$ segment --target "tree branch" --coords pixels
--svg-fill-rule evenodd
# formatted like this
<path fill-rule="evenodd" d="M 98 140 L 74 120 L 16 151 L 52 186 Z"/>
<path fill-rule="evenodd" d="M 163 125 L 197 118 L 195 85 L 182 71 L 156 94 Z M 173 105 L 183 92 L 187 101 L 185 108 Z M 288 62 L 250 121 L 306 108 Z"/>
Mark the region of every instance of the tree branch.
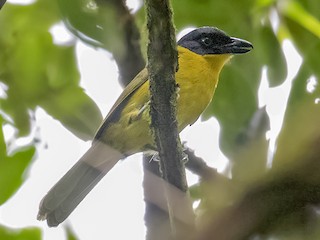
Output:
<path fill-rule="evenodd" d="M 117 63 L 119 70 L 120 78 L 119 80 L 122 86 L 126 86 L 137 74 L 140 71 L 145 67 L 145 62 L 142 55 L 140 45 L 140 33 L 138 28 L 136 25 L 133 17 L 125 3 L 125 0 L 95 0 L 99 7 L 112 7 L 115 11 L 115 21 L 118 25 L 117 28 L 110 28 L 117 32 L 116 35 L 120 36 L 122 37 L 118 38 L 120 42 L 115 42 L 115 46 L 111 46 L 110 52 L 111 51 Z M 121 46 L 121 50 L 118 49 L 118 46 Z"/>
<path fill-rule="evenodd" d="M 194 214 L 191 208 L 190 209 L 191 204 L 189 196 L 185 193 L 162 179 L 158 174 L 159 168 L 159 163 L 155 161 L 144 161 L 144 179 L 143 186 L 145 194 L 146 207 L 145 218 L 145 222 L 147 229 L 146 238 L 147 240 L 174 239 L 179 239 L 183 240 L 188 239 L 192 239 L 191 237 L 194 233 L 192 228 L 194 220 Z M 172 212 L 174 216 L 169 216 Z M 173 227 L 174 222 L 174 229 Z"/>
<path fill-rule="evenodd" d="M 151 100 L 150 114 L 151 116 L 151 129 L 153 133 L 160 159 L 160 168 L 162 176 L 166 181 L 186 195 L 187 187 L 183 157 L 183 153 L 177 128 L 176 113 L 176 105 L 177 89 L 174 77 L 177 67 L 178 56 L 177 56 L 175 32 L 172 21 L 172 13 L 168 0 L 146 0 L 147 26 L 149 34 L 148 53 L 148 68 L 150 84 Z M 180 228 L 180 222 L 175 218 L 180 214 L 174 212 L 173 204 L 176 199 L 176 194 L 171 194 L 171 190 L 164 183 L 163 188 L 165 189 L 164 194 L 166 197 L 171 228 L 170 234 L 175 239 L 185 239 L 187 235 L 186 227 Z M 185 211 L 192 212 L 192 205 L 185 204 Z"/>
<path fill-rule="evenodd" d="M 209 167 L 206 163 L 202 158 L 196 156 L 193 150 L 189 148 L 183 151 L 188 155 L 188 160 L 186 163 L 186 168 L 203 179 L 206 180 L 210 180 L 217 177 L 222 178 L 227 178 L 216 171 L 216 169 Z"/>
<path fill-rule="evenodd" d="M 148 56 L 148 66 L 150 83 L 151 99 L 151 127 L 153 131 L 160 158 L 160 163 L 163 176 L 167 181 L 183 191 L 187 192 L 187 187 L 182 153 L 182 149 L 177 128 L 176 113 L 176 104 L 177 90 L 174 77 L 177 67 L 177 56 L 176 43 L 173 25 L 171 21 L 172 14 L 168 1 L 158 0 L 146 0 L 147 18 L 147 25 L 149 33 Z"/>

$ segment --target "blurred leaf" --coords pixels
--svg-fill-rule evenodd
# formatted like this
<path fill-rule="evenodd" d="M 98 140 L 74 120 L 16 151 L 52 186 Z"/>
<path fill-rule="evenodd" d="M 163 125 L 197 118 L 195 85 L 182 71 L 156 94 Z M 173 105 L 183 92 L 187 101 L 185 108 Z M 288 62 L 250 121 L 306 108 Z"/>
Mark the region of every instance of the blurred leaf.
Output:
<path fill-rule="evenodd" d="M 282 49 L 279 41 L 277 37 L 273 31 L 270 24 L 259 27 L 258 31 L 257 36 L 259 40 L 258 43 L 259 45 L 254 49 L 258 52 L 258 56 L 261 58 L 262 64 L 267 66 L 267 75 L 270 86 L 273 87 L 282 84 L 286 78 L 287 74 L 287 69 L 286 60 Z"/>
<path fill-rule="evenodd" d="M 42 107 L 52 116 L 60 121 L 67 128 L 77 136 L 82 139 L 87 140 L 91 140 L 102 121 L 102 116 L 100 111 L 96 105 L 84 92 L 82 88 L 75 86 L 70 87 L 61 89 L 57 91 L 54 91 L 51 93 L 44 99 L 38 104 Z"/>
<path fill-rule="evenodd" d="M 30 110 L 34 110 L 39 105 L 43 106 L 47 112 L 55 114 L 53 116 L 69 129 L 70 129 L 78 136 L 91 139 L 102 120 L 102 116 L 96 105 L 85 93 L 78 85 L 80 77 L 76 61 L 74 45 L 66 46 L 55 45 L 49 30 L 54 23 L 59 20 L 59 15 L 56 4 L 52 1 L 42 0 L 26 6 L 7 4 L 5 11 L 0 14 L 0 26 L 2 33 L 0 36 L 0 48 L 2 52 L 0 55 L 0 73 L 1 81 L 8 85 L 7 98 L 1 100 L 3 109 L 13 120 L 15 126 L 19 130 L 18 135 L 27 135 L 30 131 Z M 40 22 L 38 17 L 29 17 L 36 16 L 43 17 Z M 55 99 L 60 96 L 59 100 Z"/>
<path fill-rule="evenodd" d="M 235 150 L 236 145 L 238 145 L 238 138 L 242 131 L 246 127 L 257 108 L 257 100 L 255 96 L 254 91 L 247 81 L 246 76 L 242 74 L 242 72 L 234 68 L 228 68 L 222 71 L 219 84 L 212 102 L 203 114 L 204 120 L 214 115 L 218 118 L 221 127 L 220 142 L 221 149 L 230 157 Z"/>
<path fill-rule="evenodd" d="M 178 28 L 189 26 L 207 26 L 209 25 L 216 26 L 228 32 L 239 35 L 238 33 L 243 32 L 247 32 L 250 28 L 250 23 L 248 26 L 248 11 L 252 6 L 252 0 L 245 0 L 241 1 L 235 0 L 230 0 L 227 4 L 222 1 L 200 0 L 191 0 L 187 1 L 179 0 L 173 0 L 172 4 L 174 12 L 174 17 L 175 23 Z M 237 21 L 237 25 L 233 24 Z"/>
<path fill-rule="evenodd" d="M 171 1 L 174 14 L 174 22 L 177 29 L 181 30 L 187 27 L 215 26 L 236 37 L 244 38 L 244 36 L 255 36 L 252 31 L 251 18 L 250 20 L 251 15 L 250 11 L 254 6 L 252 0 L 244 0 L 240 1 L 236 0 L 230 0 L 227 2 L 222 1 L 200 0 L 190 0 L 186 1 L 182 0 L 173 0 Z M 141 8 L 136 14 L 137 21 L 143 33 L 145 15 L 144 8 Z"/>
<path fill-rule="evenodd" d="M 88 0 L 81 1 L 73 0 L 69 1 L 59 0 L 57 2 L 64 19 L 65 23 L 69 30 L 82 40 L 87 43 L 94 46 L 98 47 L 102 47 L 105 39 L 106 39 L 102 23 L 102 18 L 103 17 L 99 16 L 98 9 L 96 5 L 93 1 L 86 1 Z"/>
<path fill-rule="evenodd" d="M 27 168 L 32 160 L 35 153 L 35 147 L 31 146 L 24 149 L 19 149 L 19 151 L 10 156 L 0 159 L 0 205 L 2 205 L 7 199 L 11 197 L 24 181 L 25 173 L 26 168 Z"/>
<path fill-rule="evenodd" d="M 30 121 L 30 117 L 28 111 L 26 107 L 26 103 L 23 102 L 21 98 L 19 98 L 19 95 L 12 95 L 7 92 L 11 97 L 10 97 L 6 99 L 0 99 L 1 106 L 2 108 L 5 112 L 7 114 L 13 119 L 15 127 L 19 130 L 19 135 L 27 135 L 30 131 L 31 124 Z"/>
<path fill-rule="evenodd" d="M 269 7 L 277 2 L 275 1 L 277 0 L 256 0 L 255 3 L 256 7 L 262 8 L 263 7 Z"/>
<path fill-rule="evenodd" d="M 70 31 L 76 35 L 79 39 L 93 46 L 103 48 L 112 53 L 113 56 L 119 68 L 119 82 L 125 87 L 136 75 L 140 71 L 145 67 L 145 62 L 142 56 L 140 46 L 140 33 L 134 20 L 135 19 L 126 5 L 126 1 L 85 0 L 83 1 L 74 0 L 69 1 L 59 0 L 58 2 L 66 25 Z"/>
<path fill-rule="evenodd" d="M 63 125 L 80 138 L 84 140 L 91 140 L 93 137 L 103 118 L 99 109 L 93 100 L 85 94 L 84 90 L 80 87 L 78 87 L 79 75 L 76 63 L 75 55 L 73 47 L 66 47 L 62 48 L 58 48 L 53 52 L 52 57 L 48 63 L 47 70 L 48 82 L 51 92 L 38 104 L 44 108 L 47 112 L 60 121 Z"/>
<path fill-rule="evenodd" d="M 296 22 L 288 18 L 285 18 L 284 21 L 289 30 L 295 44 L 302 55 L 307 64 L 317 77 L 320 78 L 319 58 L 320 48 L 320 38 L 316 36 L 300 25 Z"/>
<path fill-rule="evenodd" d="M 299 1 L 299 2 L 306 12 L 310 13 L 308 14 L 315 16 L 313 17 L 318 17 L 318 21 L 319 19 L 319 13 L 320 5 L 320 1 L 316 0 L 305 0 L 303 1 Z"/>
<path fill-rule="evenodd" d="M 312 148 L 317 145 L 318 138 L 320 134 L 320 130 L 318 122 L 320 121 L 320 105 L 315 103 L 315 99 L 320 97 L 318 85 L 316 91 L 312 93 L 307 91 L 307 81 L 312 74 L 310 67 L 305 61 L 303 63 L 293 82 L 284 119 L 282 128 L 277 141 L 277 150 L 274 157 L 273 165 L 280 169 L 291 167 L 294 167 L 298 164 L 304 164 L 300 162 L 290 162 L 294 159 L 301 159 L 301 162 L 308 155 L 307 150 L 308 148 Z"/>
<path fill-rule="evenodd" d="M 314 149 L 318 149 L 319 145 L 320 131 L 320 105 L 315 103 L 309 99 L 305 99 L 304 101 L 301 101 L 290 108 L 286 113 L 283 125 L 277 141 L 277 150 L 274 157 L 273 164 L 273 168 L 279 171 L 286 171 L 289 169 L 295 168 L 299 169 L 299 166 L 304 166 L 304 159 L 308 158 L 313 153 Z M 318 161 L 318 156 L 316 156 L 316 160 Z M 310 174 L 309 178 L 313 178 Z"/>
<path fill-rule="evenodd" d="M 7 62 L 7 71 L 8 78 L 6 79 L 6 83 L 14 88 L 15 92 L 9 92 L 8 95 L 18 94 L 20 99 L 24 99 L 37 101 L 46 90 L 47 84 L 44 80 L 45 76 L 43 71 L 46 67 L 47 63 L 54 48 L 52 44 L 52 36 L 48 33 L 39 33 L 25 32 L 23 37 L 24 39 L 23 43 L 15 45 L 11 52 Z"/>
<path fill-rule="evenodd" d="M 287 1 L 282 9 L 285 16 L 296 22 L 307 30 L 311 33 L 320 38 L 320 21 L 308 12 L 301 6 L 300 2 L 293 0 L 289 1 Z"/>
<path fill-rule="evenodd" d="M 5 159 L 5 158 L 7 154 L 6 145 L 3 132 L 3 119 L 1 115 L 0 116 L 0 162 L 1 160 L 1 159 Z"/>
<path fill-rule="evenodd" d="M 6 227 L 2 225 L 0 225 L 0 239 L 3 240 L 41 240 L 41 230 L 38 228 L 34 228 L 36 227 L 30 228 L 14 229 Z"/>
<path fill-rule="evenodd" d="M 232 172 L 232 176 L 234 180 L 239 181 L 243 184 L 249 184 L 255 182 L 259 179 L 263 178 L 265 173 L 267 172 L 267 166 L 268 156 L 269 142 L 266 137 L 266 132 L 270 130 L 270 126 L 269 117 L 266 111 L 266 106 L 257 110 L 254 114 L 246 128 L 244 128 L 242 133 L 238 137 L 238 146 L 233 157 Z"/>
<path fill-rule="evenodd" d="M 15 41 L 13 42 L 11 41 L 18 37 L 22 32 L 36 32 L 43 31 L 44 29 L 48 30 L 50 26 L 56 22 L 60 19 L 55 2 L 48 0 L 39 0 L 32 4 L 25 5 L 6 3 L 5 7 L 2 10 L 0 16 L 0 27 L 1 31 L 0 40 L 1 42 L 7 39 L 6 44 L 14 45 Z M 29 17 L 31 16 L 38 16 L 36 17 Z M 12 17 L 13 14 L 16 17 Z M 25 28 L 27 24 L 28 28 Z M 50 11 L 47 10 L 50 9 Z M 41 19 L 41 21 L 38 20 Z"/>
<path fill-rule="evenodd" d="M 43 76 L 40 72 L 46 58 L 46 51 L 40 48 L 43 46 L 47 47 L 51 37 L 47 30 L 56 18 L 54 12 L 54 6 L 48 1 L 40 1 L 35 4 L 22 6 L 7 4 L 0 15 L 0 27 L 1 31 L 0 40 L 0 46 L 1 52 L 0 57 L 2 65 L 0 65 L 0 72 L 1 80 L 10 88 L 7 92 L 8 98 L 2 101 L 2 105 L 6 111 L 13 119 L 21 135 L 27 135 L 30 130 L 30 121 L 27 107 L 28 103 L 26 96 L 35 98 L 38 96 L 37 91 L 42 90 L 44 85 Z M 52 11 L 48 12 L 43 10 L 50 6 Z M 42 19 L 39 22 L 38 18 L 30 18 L 30 16 L 37 16 Z M 40 30 L 44 28 L 46 31 Z"/>
<path fill-rule="evenodd" d="M 67 240 L 77 240 L 79 239 L 75 234 L 71 227 L 68 225 L 66 226 Z"/>
<path fill-rule="evenodd" d="M 312 95 L 308 93 L 306 89 L 307 85 L 307 81 L 310 77 L 312 73 L 309 68 L 307 64 L 303 62 L 299 70 L 292 83 L 292 87 L 290 93 L 287 106 L 287 112 L 293 106 L 294 106 L 300 102 L 305 100 L 306 97 L 311 97 Z"/>
<path fill-rule="evenodd" d="M 224 73 L 224 71 L 228 71 L 229 67 L 232 71 L 236 72 L 240 75 L 241 75 L 240 79 L 241 79 L 247 83 L 243 83 L 249 88 L 250 88 L 251 93 L 255 96 L 256 100 L 254 101 L 257 101 L 258 97 L 258 89 L 260 84 L 261 78 L 261 73 L 262 65 L 258 57 L 258 53 L 253 48 L 253 50 L 246 54 L 247 55 L 235 56 L 233 60 L 232 58 L 229 66 L 228 64 L 227 67 L 222 70 L 222 74 L 221 77 L 223 77 Z M 255 47 L 255 42 L 253 42 L 254 47 Z M 249 40 L 254 40 L 252 39 L 246 39 Z"/>
<path fill-rule="evenodd" d="M 69 85 L 78 85 L 80 76 L 77 65 L 74 47 L 62 46 L 58 48 L 55 48 L 51 55 L 51 57 L 48 61 L 46 68 L 48 79 L 48 83 L 51 89 L 60 89 Z"/>
<path fill-rule="evenodd" d="M 66 25 L 69 29 L 72 32 L 81 40 L 93 46 L 100 47 L 110 50 L 113 54 L 118 53 L 115 55 L 122 55 L 125 48 L 121 39 L 123 39 L 122 34 L 125 34 L 122 28 L 119 28 L 119 23 L 127 20 L 117 18 L 116 10 L 113 6 L 112 1 L 94 1 L 86 0 L 82 1 L 74 0 L 70 1 L 58 0 L 59 6 L 65 20 Z M 107 31 L 113 34 L 106 34 Z M 100 3 L 98 7 L 97 2 Z"/>

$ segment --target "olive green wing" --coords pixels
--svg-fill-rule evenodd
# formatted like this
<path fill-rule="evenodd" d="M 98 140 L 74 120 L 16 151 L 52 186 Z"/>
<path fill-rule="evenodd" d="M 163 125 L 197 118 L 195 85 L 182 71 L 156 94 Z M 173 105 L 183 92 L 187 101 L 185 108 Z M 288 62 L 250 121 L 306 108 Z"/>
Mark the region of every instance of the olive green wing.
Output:
<path fill-rule="evenodd" d="M 108 119 L 114 112 L 119 110 L 122 109 L 121 105 L 123 104 L 122 103 L 126 101 L 126 100 L 131 94 L 148 80 L 148 73 L 147 68 L 145 68 L 140 72 L 136 75 L 136 76 L 125 88 L 109 112 L 104 120 L 104 122 L 108 120 Z"/>
<path fill-rule="evenodd" d="M 126 87 L 121 94 L 117 100 L 114 104 L 96 133 L 95 138 L 95 139 L 99 139 L 103 133 L 104 131 L 111 122 L 117 121 L 126 103 L 130 98 L 135 91 L 148 80 L 148 73 L 147 68 L 144 68 Z"/>

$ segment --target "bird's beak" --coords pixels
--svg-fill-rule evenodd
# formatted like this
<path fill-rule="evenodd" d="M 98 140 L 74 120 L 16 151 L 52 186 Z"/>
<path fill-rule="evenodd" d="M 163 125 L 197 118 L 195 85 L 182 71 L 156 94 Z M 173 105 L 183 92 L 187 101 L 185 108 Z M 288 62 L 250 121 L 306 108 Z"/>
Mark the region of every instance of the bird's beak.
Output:
<path fill-rule="evenodd" d="M 236 54 L 242 54 L 250 51 L 253 49 L 253 45 L 249 42 L 245 40 L 237 38 L 235 38 L 231 37 L 231 43 L 228 43 L 225 47 L 225 48 L 229 53 Z"/>

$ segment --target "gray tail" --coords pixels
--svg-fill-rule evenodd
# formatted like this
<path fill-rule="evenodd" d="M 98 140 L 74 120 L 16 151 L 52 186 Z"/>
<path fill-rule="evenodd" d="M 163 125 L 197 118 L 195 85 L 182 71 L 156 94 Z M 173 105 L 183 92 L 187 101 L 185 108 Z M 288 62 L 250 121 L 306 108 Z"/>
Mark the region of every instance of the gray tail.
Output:
<path fill-rule="evenodd" d="M 39 220 L 47 220 L 48 226 L 53 227 L 57 226 L 66 219 L 85 197 L 95 186 L 111 169 L 120 159 L 124 157 L 123 155 L 109 146 L 101 142 L 95 142 L 92 146 L 70 170 L 57 182 L 41 201 L 37 218 Z"/>

